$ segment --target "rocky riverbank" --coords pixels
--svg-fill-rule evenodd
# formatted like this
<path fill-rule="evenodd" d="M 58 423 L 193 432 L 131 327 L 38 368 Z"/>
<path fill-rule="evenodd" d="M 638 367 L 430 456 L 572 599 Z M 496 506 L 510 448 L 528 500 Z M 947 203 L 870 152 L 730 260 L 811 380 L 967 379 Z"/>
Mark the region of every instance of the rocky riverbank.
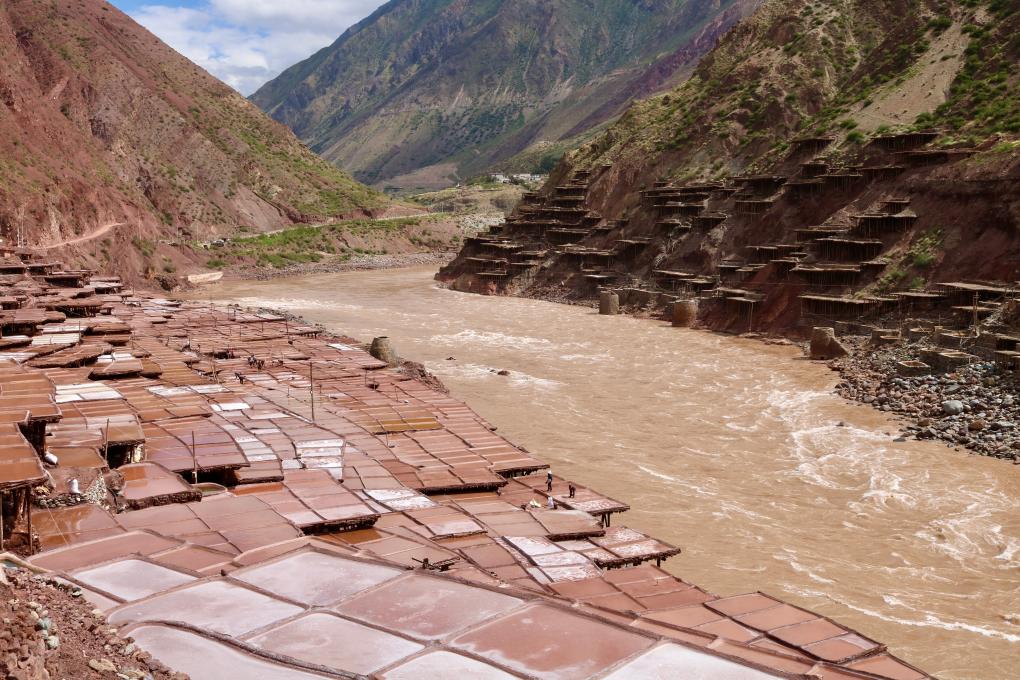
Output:
<path fill-rule="evenodd" d="M 993 362 L 977 362 L 948 373 L 916 376 L 899 375 L 897 364 L 917 357 L 920 346 L 904 345 L 876 348 L 861 340 L 849 342 L 852 354 L 829 364 L 842 375 L 836 389 L 845 398 L 868 404 L 880 410 L 905 417 L 908 421 L 901 430 L 901 436 L 942 441 L 953 447 L 964 447 L 977 453 L 1020 463 L 1020 382 L 1015 375 L 1001 371 Z"/>
<path fill-rule="evenodd" d="M 34 574 L 27 569 L 16 568 L 9 564 L 0 571 L 1 606 L 4 626 L 0 630 L 0 676 L 15 680 L 36 680 L 121 678 L 128 680 L 187 680 L 187 675 L 171 671 L 135 645 L 130 638 L 121 637 L 115 627 L 109 626 L 102 612 L 92 608 L 80 589 L 49 576 Z"/>
<path fill-rule="evenodd" d="M 250 265 L 230 269 L 226 271 L 225 278 L 247 280 L 269 280 L 277 278 L 354 271 L 388 269 L 430 265 L 441 265 L 451 260 L 457 253 L 446 250 L 429 252 L 358 256 L 344 261 L 339 261 L 297 264 L 283 268 L 265 267 Z"/>

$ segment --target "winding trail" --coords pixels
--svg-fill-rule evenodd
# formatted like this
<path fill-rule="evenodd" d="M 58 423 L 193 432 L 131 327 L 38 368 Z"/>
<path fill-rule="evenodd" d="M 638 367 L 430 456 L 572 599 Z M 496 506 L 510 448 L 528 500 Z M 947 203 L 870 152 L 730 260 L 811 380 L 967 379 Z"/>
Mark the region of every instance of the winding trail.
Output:
<path fill-rule="evenodd" d="M 111 231 L 113 228 L 124 225 L 124 222 L 110 222 L 84 235 L 47 245 L 41 245 L 37 247 L 46 250 L 86 242 L 100 237 Z"/>

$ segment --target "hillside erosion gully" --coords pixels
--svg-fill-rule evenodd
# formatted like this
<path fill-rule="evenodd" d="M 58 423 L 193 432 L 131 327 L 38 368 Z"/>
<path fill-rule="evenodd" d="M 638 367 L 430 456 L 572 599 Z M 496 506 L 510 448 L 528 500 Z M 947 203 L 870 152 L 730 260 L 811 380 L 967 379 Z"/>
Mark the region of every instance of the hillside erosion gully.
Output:
<path fill-rule="evenodd" d="M 850 161 L 833 151 L 833 137 L 799 138 L 770 174 L 736 176 L 725 182 L 681 183 L 659 179 L 669 168 L 609 164 L 593 168 L 560 168 L 543 191 L 529 193 L 505 223 L 466 240 L 458 257 L 440 270 L 436 279 L 453 289 L 484 294 L 514 295 L 594 306 L 602 295 L 612 294 L 620 311 L 710 330 L 805 341 L 816 328 L 833 328 L 841 350 L 814 358 L 837 359 L 832 366 L 843 374 L 839 393 L 909 419 L 904 435 L 941 440 L 988 455 L 1020 462 L 1017 370 L 1020 366 L 1020 292 L 1016 285 L 1020 263 L 1020 157 L 994 148 L 940 147 L 938 131 L 879 135 Z"/>

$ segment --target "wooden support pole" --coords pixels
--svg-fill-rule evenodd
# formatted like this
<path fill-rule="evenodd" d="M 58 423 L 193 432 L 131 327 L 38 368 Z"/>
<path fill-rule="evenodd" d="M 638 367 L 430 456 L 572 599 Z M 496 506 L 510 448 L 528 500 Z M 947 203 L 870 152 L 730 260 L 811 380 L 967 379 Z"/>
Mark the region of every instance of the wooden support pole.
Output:
<path fill-rule="evenodd" d="M 314 360 L 310 358 L 309 365 L 310 394 L 311 402 L 311 415 L 313 423 L 316 423 L 315 410 L 314 383 Z"/>
<path fill-rule="evenodd" d="M 27 524 L 28 554 L 30 555 L 34 554 L 34 547 L 32 523 L 31 494 L 31 486 L 25 489 L 25 510 L 27 518 Z"/>
<path fill-rule="evenodd" d="M 109 466 L 109 442 L 110 420 L 111 419 L 107 418 L 106 423 L 104 434 L 104 458 Z"/>
<path fill-rule="evenodd" d="M 978 293 L 975 291 L 972 304 L 973 308 L 973 333 L 975 337 L 978 335 Z"/>
<path fill-rule="evenodd" d="M 195 433 L 192 429 L 191 438 L 191 451 L 193 458 L 193 483 L 197 484 L 198 480 L 198 474 L 197 455 Z"/>

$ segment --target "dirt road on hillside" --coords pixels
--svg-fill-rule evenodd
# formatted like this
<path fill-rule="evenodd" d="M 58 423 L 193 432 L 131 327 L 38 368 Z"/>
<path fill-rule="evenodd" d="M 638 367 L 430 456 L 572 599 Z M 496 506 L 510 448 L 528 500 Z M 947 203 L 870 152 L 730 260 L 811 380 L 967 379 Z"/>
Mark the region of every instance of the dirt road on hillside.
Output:
<path fill-rule="evenodd" d="M 41 249 L 49 249 L 82 243 L 101 237 L 116 227 L 126 224 L 122 222 L 111 222 L 100 227 L 84 235 L 62 241 L 52 244 L 37 246 Z"/>

